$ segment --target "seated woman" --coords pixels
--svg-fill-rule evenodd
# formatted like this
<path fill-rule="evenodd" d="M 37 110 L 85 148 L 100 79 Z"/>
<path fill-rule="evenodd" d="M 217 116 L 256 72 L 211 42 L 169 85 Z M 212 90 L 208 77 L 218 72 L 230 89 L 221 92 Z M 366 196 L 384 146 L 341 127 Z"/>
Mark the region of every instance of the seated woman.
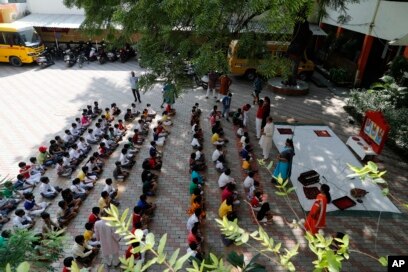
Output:
<path fill-rule="evenodd" d="M 257 213 L 257 218 L 258 222 L 263 223 L 271 223 L 273 218 L 273 216 L 270 210 L 270 207 L 268 202 L 264 203 L 263 203 L 260 209 Z"/>

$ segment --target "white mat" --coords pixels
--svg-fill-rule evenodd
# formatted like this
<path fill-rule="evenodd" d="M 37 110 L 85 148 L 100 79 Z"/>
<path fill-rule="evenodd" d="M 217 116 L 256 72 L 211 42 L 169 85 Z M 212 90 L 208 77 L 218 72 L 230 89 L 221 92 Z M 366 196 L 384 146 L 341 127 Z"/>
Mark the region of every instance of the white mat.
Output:
<path fill-rule="evenodd" d="M 291 176 L 291 180 L 296 190 L 297 195 L 302 206 L 305 211 L 309 211 L 314 201 L 306 198 L 303 190 L 303 186 L 298 180 L 299 175 L 303 172 L 314 169 L 320 174 L 320 183 L 326 183 L 332 188 L 330 192 L 333 200 L 344 196 L 348 196 L 354 200 L 350 194 L 350 190 L 354 188 L 362 188 L 369 192 L 363 199 L 363 203 L 358 203 L 353 207 L 347 210 L 390 212 L 400 213 L 397 207 L 386 197 L 382 193 L 380 187 L 373 183 L 367 179 L 363 182 L 358 178 L 350 179 L 345 176 L 352 173 L 348 168 L 346 163 L 362 168 L 362 165 L 348 148 L 328 126 L 300 125 L 296 126 L 288 125 L 275 125 L 273 139 L 275 145 L 280 152 L 283 149 L 285 142 L 291 135 L 280 134 L 276 128 L 291 128 L 294 132 L 294 136 L 293 140 L 296 154 L 293 159 L 293 163 Z M 332 137 L 318 137 L 313 130 L 326 130 Z M 327 206 L 327 212 L 338 210 L 332 203 Z M 318 184 L 309 186 L 320 186 Z"/>

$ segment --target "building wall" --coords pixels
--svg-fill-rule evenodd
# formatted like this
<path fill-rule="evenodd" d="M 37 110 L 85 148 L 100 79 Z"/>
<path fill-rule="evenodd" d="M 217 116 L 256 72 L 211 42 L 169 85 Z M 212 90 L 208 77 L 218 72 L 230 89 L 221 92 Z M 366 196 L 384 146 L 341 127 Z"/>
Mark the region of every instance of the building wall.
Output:
<path fill-rule="evenodd" d="M 73 14 L 84 15 L 85 13 L 83 9 L 78 9 L 76 8 L 70 9 L 64 6 L 63 1 L 64 0 L 27 0 L 27 7 L 29 11 L 29 12 L 33 13 L 52 14 Z"/>
<path fill-rule="evenodd" d="M 388 1 L 380 1 L 380 3 L 374 23 L 374 26 L 370 35 L 376 37 L 390 41 L 408 34 L 408 2 Z M 369 33 L 369 28 L 374 16 L 377 3 L 377 0 L 360 0 L 360 3 L 348 5 L 348 14 L 351 18 L 351 20 L 344 24 L 337 23 L 337 19 L 339 15 L 339 12 L 332 10 L 328 10 L 328 16 L 322 20 L 325 23 L 337 26 L 364 34 Z"/>

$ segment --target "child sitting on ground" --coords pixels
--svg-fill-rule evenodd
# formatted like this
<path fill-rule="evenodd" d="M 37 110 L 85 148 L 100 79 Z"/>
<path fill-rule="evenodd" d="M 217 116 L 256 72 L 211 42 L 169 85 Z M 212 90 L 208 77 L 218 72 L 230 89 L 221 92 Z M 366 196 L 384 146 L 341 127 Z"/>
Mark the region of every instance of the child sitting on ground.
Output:
<path fill-rule="evenodd" d="M 121 110 L 117 107 L 116 103 L 112 103 L 111 105 L 111 109 L 112 115 L 118 116 L 119 114 L 120 116 Z"/>
<path fill-rule="evenodd" d="M 94 101 L 94 105 L 93 112 L 98 115 L 102 113 L 102 109 L 99 108 L 99 105 L 97 101 Z"/>
<path fill-rule="evenodd" d="M 39 165 L 45 169 L 46 169 L 47 166 L 51 166 L 55 164 L 54 158 L 51 156 L 49 152 L 47 152 L 47 147 L 45 146 L 40 146 L 39 148 L 39 152 L 36 159 Z"/>
<path fill-rule="evenodd" d="M 147 104 L 146 107 L 148 116 L 151 117 L 153 117 L 153 119 L 156 115 L 156 110 L 155 112 L 151 106 L 151 104 Z"/>
<path fill-rule="evenodd" d="M 154 211 L 156 208 L 156 204 L 152 203 L 148 203 L 147 200 L 147 196 L 144 194 L 142 194 L 139 198 L 138 202 L 137 202 L 136 206 L 140 207 L 143 213 L 147 215 L 152 215 Z"/>
<path fill-rule="evenodd" d="M 31 170 L 31 175 L 39 173 L 43 175 L 45 173 L 46 169 L 44 166 L 37 163 L 37 159 L 34 157 L 30 157 L 29 162 L 30 160 L 31 166 L 30 164 Z"/>
<path fill-rule="evenodd" d="M 105 112 L 104 117 L 107 122 L 112 122 L 114 119 L 115 118 L 111 115 L 110 110 L 109 108 L 105 108 Z"/>
<path fill-rule="evenodd" d="M 136 104 L 134 103 L 132 103 L 131 106 L 131 112 L 133 116 L 133 117 L 137 117 L 140 113 L 139 109 L 138 109 Z"/>
<path fill-rule="evenodd" d="M 122 120 L 120 118 L 118 121 L 118 128 L 122 133 L 124 135 L 126 133 L 127 129 L 125 125 L 124 125 Z"/>
<path fill-rule="evenodd" d="M 87 243 L 92 246 L 95 246 L 100 247 L 100 242 L 96 240 L 94 233 L 94 223 L 87 222 L 86 224 L 85 222 L 85 230 L 83 234 L 86 243 Z"/>
<path fill-rule="evenodd" d="M 57 186 L 55 187 L 49 184 L 49 182 L 50 182 L 48 177 L 43 176 L 40 180 L 42 184 L 41 183 L 40 189 L 40 193 L 42 197 L 49 199 L 53 199 L 63 190 Z"/>
<path fill-rule="evenodd" d="M 118 160 L 116 163 L 115 161 L 115 169 L 113 171 L 113 177 L 118 181 L 123 181 L 129 176 L 129 172 L 126 171 L 122 169 L 120 160 L 119 162 Z"/>
<path fill-rule="evenodd" d="M 62 227 L 66 226 L 73 218 L 75 218 L 78 212 L 78 208 L 74 206 L 73 207 L 69 207 L 66 202 L 67 201 L 62 200 L 58 202 L 58 207 L 59 205 L 60 209 L 57 213 L 57 220 L 61 228 Z"/>
<path fill-rule="evenodd" d="M 244 134 L 245 130 L 244 132 L 244 128 L 243 124 L 240 124 L 238 129 L 237 130 L 236 134 L 239 139 L 241 139 L 241 138 Z"/>
<path fill-rule="evenodd" d="M 173 125 L 172 121 L 171 120 L 168 115 L 168 113 L 169 112 L 165 111 L 162 113 L 162 117 L 160 121 L 164 124 L 162 125 L 169 126 Z"/>
<path fill-rule="evenodd" d="M 41 215 L 41 213 L 45 211 L 45 209 L 52 203 L 46 202 L 41 202 L 37 204 L 35 201 L 35 199 L 34 195 L 30 192 L 24 194 L 25 201 L 24 204 L 24 208 L 30 216 L 37 216 Z"/>
<path fill-rule="evenodd" d="M 95 206 L 95 207 L 92 208 L 91 213 L 88 217 L 88 222 L 95 224 L 96 222 L 96 221 L 100 220 L 100 210 L 101 212 L 100 208 Z"/>
<path fill-rule="evenodd" d="M 60 159 L 57 159 L 56 169 L 58 177 L 59 176 L 66 177 L 70 177 L 72 173 L 73 169 L 71 166 L 65 166 L 62 158 L 58 158 Z"/>
<path fill-rule="evenodd" d="M 111 200 L 111 203 L 118 207 L 119 203 L 116 199 L 118 193 L 118 189 L 113 186 L 113 182 L 111 178 L 109 178 L 105 180 L 105 185 L 103 189 L 103 191 L 109 192 L 108 193 Z"/>
<path fill-rule="evenodd" d="M 135 118 L 135 117 L 132 113 L 131 109 L 128 108 L 126 111 L 125 115 L 124 116 L 124 121 L 127 122 L 132 122 Z"/>

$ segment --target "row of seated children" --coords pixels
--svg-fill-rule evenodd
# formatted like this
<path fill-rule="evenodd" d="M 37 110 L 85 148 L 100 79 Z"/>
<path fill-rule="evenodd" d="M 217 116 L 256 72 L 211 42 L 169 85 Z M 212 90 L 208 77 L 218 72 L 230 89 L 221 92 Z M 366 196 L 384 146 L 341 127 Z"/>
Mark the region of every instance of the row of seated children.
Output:
<path fill-rule="evenodd" d="M 194 258 L 195 259 L 202 261 L 204 257 L 203 247 L 202 249 L 203 238 L 200 230 L 203 225 L 206 214 L 205 209 L 204 187 L 205 181 L 205 177 L 200 172 L 206 169 L 205 155 L 202 153 L 203 147 L 203 134 L 200 125 L 200 119 L 201 111 L 198 107 L 198 102 L 193 106 L 191 119 L 193 138 L 191 145 L 194 150 L 190 157 L 190 162 L 189 160 L 191 174 L 189 187 L 190 201 L 190 206 L 187 210 L 187 214 L 189 217 L 186 224 L 188 233 L 187 238 L 188 247 L 187 252 L 192 254 L 189 260 L 191 264 Z"/>
<path fill-rule="evenodd" d="M 263 200 L 264 196 L 259 181 L 255 180 L 255 174 L 257 171 L 256 167 L 251 164 L 252 160 L 252 155 L 253 149 L 250 143 L 249 139 L 249 135 L 241 122 L 238 128 L 236 134 L 239 140 L 239 146 L 241 146 L 241 150 L 239 154 L 242 159 L 242 167 L 243 173 L 245 177 L 243 183 L 244 190 L 245 196 L 248 202 L 250 202 L 253 211 L 250 213 L 256 214 L 256 220 L 260 223 L 264 223 L 266 224 L 272 222 L 273 217 L 271 213 L 269 203 Z"/>

